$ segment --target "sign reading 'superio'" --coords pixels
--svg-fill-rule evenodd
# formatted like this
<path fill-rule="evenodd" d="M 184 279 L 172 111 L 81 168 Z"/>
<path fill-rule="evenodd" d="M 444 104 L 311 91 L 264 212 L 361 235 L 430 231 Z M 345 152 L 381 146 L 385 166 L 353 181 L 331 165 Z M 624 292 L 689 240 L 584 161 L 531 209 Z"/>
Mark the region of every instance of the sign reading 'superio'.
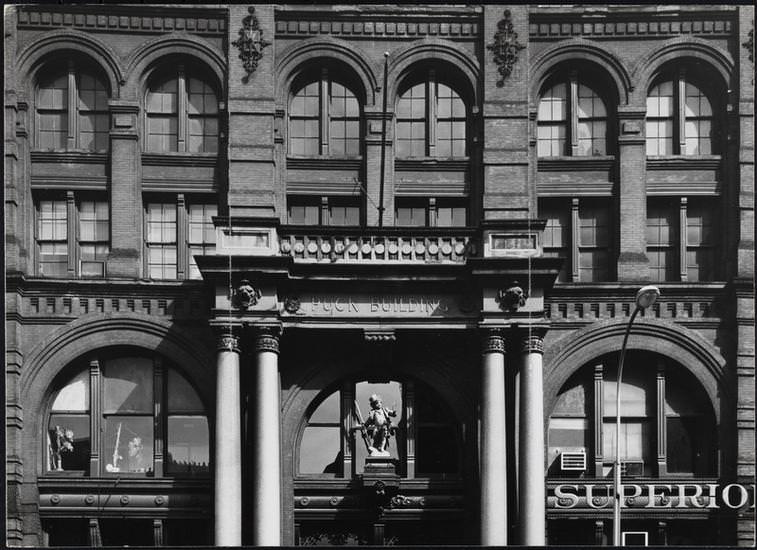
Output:
<path fill-rule="evenodd" d="M 739 509 L 747 507 L 755 509 L 755 485 L 728 484 L 723 486 L 715 483 L 629 483 L 621 485 L 621 508 L 685 509 L 698 508 L 718 509 L 722 508 Z M 554 489 L 554 494 L 548 497 L 548 508 L 557 509 L 588 508 L 600 509 L 613 507 L 613 484 L 592 484 L 588 483 L 576 484 L 567 483 L 558 485 Z"/>

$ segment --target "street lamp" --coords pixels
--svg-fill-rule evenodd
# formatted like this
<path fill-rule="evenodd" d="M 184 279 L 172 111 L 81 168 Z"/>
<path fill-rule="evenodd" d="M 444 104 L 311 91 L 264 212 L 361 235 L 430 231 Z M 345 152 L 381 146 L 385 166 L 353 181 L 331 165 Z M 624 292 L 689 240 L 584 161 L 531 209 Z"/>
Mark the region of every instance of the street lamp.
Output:
<path fill-rule="evenodd" d="M 621 471 L 620 446 L 621 414 L 620 408 L 621 398 L 621 385 L 624 361 L 628 339 L 633 322 L 639 312 L 653 305 L 661 294 L 656 286 L 649 285 L 641 288 L 636 294 L 635 302 L 636 306 L 627 325 L 620 353 L 617 376 L 616 397 L 615 453 L 614 474 L 613 545 L 617 547 L 621 545 L 620 505 L 621 495 Z"/>

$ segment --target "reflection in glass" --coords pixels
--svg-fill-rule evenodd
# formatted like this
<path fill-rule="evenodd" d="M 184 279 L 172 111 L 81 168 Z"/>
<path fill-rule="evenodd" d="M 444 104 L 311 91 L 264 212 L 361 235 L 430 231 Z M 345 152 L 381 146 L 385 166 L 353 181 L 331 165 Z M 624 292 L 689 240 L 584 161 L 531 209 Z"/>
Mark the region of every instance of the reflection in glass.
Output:
<path fill-rule="evenodd" d="M 299 472 L 303 474 L 338 473 L 341 469 L 341 462 L 340 457 L 341 451 L 340 438 L 340 426 L 307 426 L 304 432 L 300 448 Z"/>
<path fill-rule="evenodd" d="M 104 413 L 124 413 L 128 412 L 151 413 L 153 408 L 153 380 L 152 363 L 149 358 L 121 358 L 109 360 L 106 364 L 103 372 L 105 388 L 104 397 Z"/>
<path fill-rule="evenodd" d="M 57 414 L 52 414 L 49 421 L 47 434 L 48 454 L 48 470 L 53 471 L 84 470 L 89 469 L 90 442 L 89 415 Z"/>
<path fill-rule="evenodd" d="M 209 472 L 209 434 L 207 418 L 200 416 L 169 416 L 167 429 L 168 445 L 168 455 L 166 461 L 166 472 L 173 473 Z"/>

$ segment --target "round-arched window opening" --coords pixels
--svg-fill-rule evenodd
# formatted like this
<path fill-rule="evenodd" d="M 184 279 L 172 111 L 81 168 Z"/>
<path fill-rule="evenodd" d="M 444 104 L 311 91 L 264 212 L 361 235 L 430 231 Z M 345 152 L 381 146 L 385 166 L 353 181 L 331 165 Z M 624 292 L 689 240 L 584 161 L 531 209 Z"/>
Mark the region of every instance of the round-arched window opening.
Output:
<path fill-rule="evenodd" d="M 53 392 L 46 429 L 46 472 L 75 472 L 81 475 L 189 475 L 204 475 L 209 473 L 209 427 L 204 405 L 188 380 L 174 367 L 157 356 L 148 356 L 134 350 L 108 350 L 87 364 L 67 371 Z"/>
<path fill-rule="evenodd" d="M 621 428 L 619 442 L 623 476 L 649 476 L 664 477 L 668 475 L 706 476 L 717 473 L 717 436 L 715 414 L 707 394 L 693 375 L 680 364 L 668 358 L 648 352 L 630 351 L 627 356 L 621 388 Z M 611 476 L 615 453 L 617 370 L 617 353 L 605 355 L 579 369 L 561 388 L 549 420 L 548 443 L 548 471 L 550 476 L 575 476 L 604 477 Z"/>
<path fill-rule="evenodd" d="M 369 456 L 380 456 L 394 463 L 396 473 L 404 477 L 441 477 L 458 475 L 460 470 L 461 433 L 454 414 L 434 390 L 417 380 L 363 380 L 347 383 L 338 390 L 327 391 L 316 399 L 303 430 L 298 449 L 297 472 L 302 477 L 349 477 L 362 474 Z M 387 427 L 385 432 L 379 431 L 384 423 Z"/>

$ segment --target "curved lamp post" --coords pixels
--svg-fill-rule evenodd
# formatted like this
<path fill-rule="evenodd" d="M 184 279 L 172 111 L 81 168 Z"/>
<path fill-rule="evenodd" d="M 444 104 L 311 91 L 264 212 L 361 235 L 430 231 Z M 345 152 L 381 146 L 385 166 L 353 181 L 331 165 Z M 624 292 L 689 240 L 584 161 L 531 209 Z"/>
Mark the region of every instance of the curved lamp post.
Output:
<path fill-rule="evenodd" d="M 624 361 L 628 340 L 633 322 L 639 312 L 653 305 L 661 294 L 656 286 L 649 285 L 641 288 L 636 294 L 635 300 L 636 306 L 629 320 L 625 333 L 620 353 L 617 376 L 616 397 L 615 450 L 614 476 L 613 545 L 617 547 L 621 545 L 621 527 L 620 523 L 621 493 L 621 469 L 620 446 L 621 412 L 620 408 L 621 400 L 621 385 Z"/>

